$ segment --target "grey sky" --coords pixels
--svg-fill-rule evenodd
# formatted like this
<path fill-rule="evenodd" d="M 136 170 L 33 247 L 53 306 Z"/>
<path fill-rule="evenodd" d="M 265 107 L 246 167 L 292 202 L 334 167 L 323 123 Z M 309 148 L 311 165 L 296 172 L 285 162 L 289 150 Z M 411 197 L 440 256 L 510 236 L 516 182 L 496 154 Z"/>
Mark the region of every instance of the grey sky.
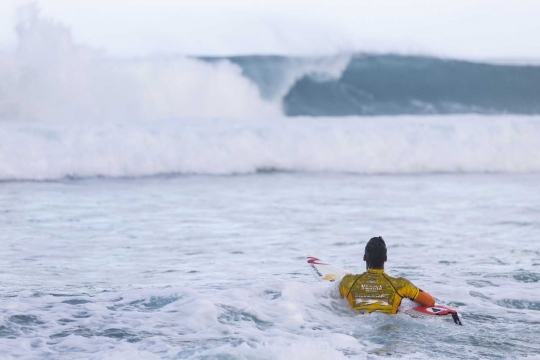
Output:
<path fill-rule="evenodd" d="M 201 55 L 262 54 L 317 55 L 361 51 L 370 51 L 426 54 L 473 59 L 540 59 L 540 1 L 536 0 L 423 0 L 357 0 L 353 1 L 337 0 L 327 1 L 287 0 L 262 1 L 254 0 L 184 0 L 180 1 L 164 0 L 42 0 L 36 2 L 42 10 L 42 15 L 56 20 L 70 27 L 77 42 L 105 49 L 109 54 L 125 56 L 142 56 L 155 53 Z M 18 0 L 2 0 L 0 7 L 0 43 L 3 48 L 15 45 L 14 26 L 16 22 L 16 7 L 26 3 Z"/>

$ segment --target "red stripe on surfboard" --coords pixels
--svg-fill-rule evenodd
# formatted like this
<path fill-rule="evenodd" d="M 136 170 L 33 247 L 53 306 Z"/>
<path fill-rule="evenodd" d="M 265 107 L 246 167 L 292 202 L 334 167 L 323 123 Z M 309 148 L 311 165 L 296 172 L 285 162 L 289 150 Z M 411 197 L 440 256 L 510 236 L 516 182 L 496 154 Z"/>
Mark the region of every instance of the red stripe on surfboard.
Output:
<path fill-rule="evenodd" d="M 443 306 L 442 306 L 437 305 L 432 307 L 420 306 L 412 308 L 414 309 L 414 310 L 425 314 L 434 315 L 442 315 L 455 314 L 458 312 L 454 310 Z"/>
<path fill-rule="evenodd" d="M 325 265 L 329 265 L 325 263 L 322 263 L 320 259 L 313 257 L 308 257 L 308 264 Z"/>

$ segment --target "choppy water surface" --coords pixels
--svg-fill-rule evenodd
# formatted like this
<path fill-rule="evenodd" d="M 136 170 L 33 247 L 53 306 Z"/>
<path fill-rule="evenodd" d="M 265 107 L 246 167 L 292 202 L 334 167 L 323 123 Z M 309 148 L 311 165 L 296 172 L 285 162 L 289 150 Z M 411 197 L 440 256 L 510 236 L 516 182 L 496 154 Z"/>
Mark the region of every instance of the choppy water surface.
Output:
<path fill-rule="evenodd" d="M 138 358 L 313 359 L 401 357 L 412 358 L 515 358 L 540 355 L 538 340 L 540 324 L 540 175 L 462 175 L 376 176 L 277 173 L 240 176 L 194 176 L 0 183 L 0 346 L 3 355 L 16 358 L 71 359 Z M 438 302 L 459 309 L 464 325 L 398 316 L 354 314 L 327 284 L 316 283 L 304 261 L 308 252 L 350 271 L 362 271 L 363 246 L 371 236 L 384 236 L 389 249 L 387 272 L 394 276 L 405 276 L 437 298 Z"/>

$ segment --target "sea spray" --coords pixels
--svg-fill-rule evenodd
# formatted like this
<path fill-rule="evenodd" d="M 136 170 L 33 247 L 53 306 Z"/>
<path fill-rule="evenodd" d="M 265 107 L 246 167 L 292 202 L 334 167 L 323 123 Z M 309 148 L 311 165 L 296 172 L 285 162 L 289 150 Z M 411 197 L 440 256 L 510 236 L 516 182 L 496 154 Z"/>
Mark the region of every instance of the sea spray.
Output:
<path fill-rule="evenodd" d="M 266 115 L 279 116 L 281 112 L 279 103 L 263 100 L 256 85 L 242 75 L 240 67 L 226 60 L 211 63 L 191 58 L 158 56 L 142 59 L 121 59 L 108 57 L 104 52 L 74 43 L 69 28 L 50 19 L 40 17 L 34 6 L 25 9 L 17 26 L 18 46 L 15 52 L 0 54 L 0 119 L 20 121 L 64 121 L 68 122 L 89 121 L 117 121 L 152 120 L 185 117 L 244 117 Z"/>

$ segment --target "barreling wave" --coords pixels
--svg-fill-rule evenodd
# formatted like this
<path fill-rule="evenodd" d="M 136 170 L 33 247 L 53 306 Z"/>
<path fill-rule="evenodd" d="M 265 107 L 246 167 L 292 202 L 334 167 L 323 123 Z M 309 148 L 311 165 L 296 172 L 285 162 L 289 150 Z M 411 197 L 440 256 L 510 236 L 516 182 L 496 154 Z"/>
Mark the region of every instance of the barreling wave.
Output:
<path fill-rule="evenodd" d="M 247 174 L 270 169 L 281 171 L 367 174 L 481 173 L 486 172 L 511 173 L 540 172 L 540 117 L 462 115 L 458 116 L 426 116 L 326 118 L 279 118 L 262 121 L 213 119 L 201 119 L 181 122 L 173 121 L 122 123 L 32 123 L 6 122 L 0 129 L 0 180 L 40 180 L 70 177 L 133 177 L 163 174 Z"/>
<path fill-rule="evenodd" d="M 318 64 L 325 64 L 327 69 L 335 69 L 332 76 L 321 76 L 321 71 L 311 71 L 305 67 L 309 59 L 300 59 L 276 57 L 233 57 L 228 60 L 241 66 L 245 75 L 258 84 L 263 95 L 273 93 L 276 79 L 281 79 L 298 63 L 304 63 L 304 75 L 294 78 L 281 100 L 285 113 L 290 116 L 306 115 L 315 116 L 426 114 L 451 114 L 468 113 L 491 114 L 540 114 L 540 66 L 489 64 L 429 57 L 388 55 L 359 54 L 349 59 L 348 63 L 337 66 L 328 59 L 318 59 Z"/>
<path fill-rule="evenodd" d="M 19 41 L 15 52 L 0 53 L 0 120 L 45 121 L 148 121 L 188 117 L 217 117 L 242 118 L 288 116 L 325 116 L 476 113 L 485 114 L 540 114 L 540 66 L 486 64 L 426 57 L 360 54 L 310 58 L 269 56 L 252 56 L 221 58 L 190 58 L 182 56 L 153 56 L 135 59 L 122 59 L 107 56 L 104 52 L 74 42 L 69 28 L 50 19 L 40 17 L 37 9 L 33 6 L 24 9 L 16 29 Z"/>

